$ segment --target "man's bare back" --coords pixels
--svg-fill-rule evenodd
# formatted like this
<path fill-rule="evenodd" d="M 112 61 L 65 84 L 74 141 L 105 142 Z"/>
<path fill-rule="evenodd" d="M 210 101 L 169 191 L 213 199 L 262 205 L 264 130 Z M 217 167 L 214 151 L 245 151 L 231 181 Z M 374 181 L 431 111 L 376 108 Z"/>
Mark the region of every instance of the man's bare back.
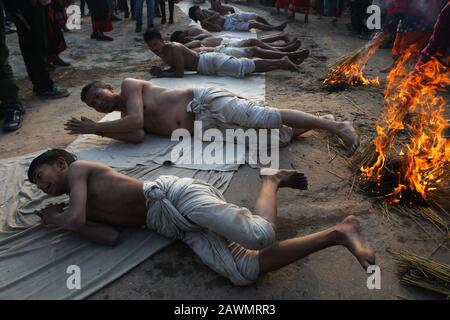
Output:
<path fill-rule="evenodd" d="M 197 68 L 199 60 L 199 54 L 196 52 L 179 43 L 170 42 L 166 43 L 161 53 L 158 54 L 161 59 L 171 67 L 176 67 L 178 63 L 183 62 L 184 69 L 190 71 L 197 71 Z"/>
<path fill-rule="evenodd" d="M 139 80 L 134 80 L 142 84 L 142 94 L 144 109 L 144 131 L 166 136 L 170 136 L 174 130 L 181 128 L 187 129 L 193 134 L 194 114 L 186 112 L 186 106 L 194 98 L 193 89 L 170 89 L 157 86 L 147 81 Z M 122 96 L 127 97 L 127 92 L 122 91 Z"/>
<path fill-rule="evenodd" d="M 105 165 L 97 163 L 79 160 L 71 164 L 69 168 L 69 178 L 71 170 L 85 170 L 87 175 L 86 220 L 99 223 L 103 223 L 115 226 L 130 227 L 135 227 L 145 225 L 147 212 L 146 199 L 143 193 L 143 181 L 132 178 L 117 172 Z"/>

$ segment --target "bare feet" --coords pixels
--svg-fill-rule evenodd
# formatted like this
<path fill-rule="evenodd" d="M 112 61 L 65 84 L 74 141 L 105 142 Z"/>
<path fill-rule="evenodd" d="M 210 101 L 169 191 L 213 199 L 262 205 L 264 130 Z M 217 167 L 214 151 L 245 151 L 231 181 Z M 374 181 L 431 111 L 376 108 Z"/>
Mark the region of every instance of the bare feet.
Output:
<path fill-rule="evenodd" d="M 360 144 L 359 137 L 355 130 L 350 122 L 346 121 L 344 122 L 340 122 L 337 124 L 338 128 L 336 133 L 346 146 L 347 156 L 349 156 L 353 155 L 355 151 L 356 151 Z"/>
<path fill-rule="evenodd" d="M 342 222 L 335 227 L 336 231 L 339 233 L 340 243 L 341 244 L 347 247 L 347 248 L 357 259 L 361 265 L 365 270 L 371 265 L 375 265 L 375 256 L 373 250 L 366 240 L 361 234 L 361 230 L 360 224 L 356 217 L 351 215 L 346 217 Z"/>
<path fill-rule="evenodd" d="M 297 39 L 298 40 L 292 41 L 290 43 L 284 46 L 276 48 L 280 51 L 287 52 L 291 52 L 295 51 L 301 47 L 301 41 Z"/>
<path fill-rule="evenodd" d="M 292 60 L 292 61 L 298 65 L 302 63 L 309 55 L 310 51 L 307 49 L 302 49 L 304 50 L 297 51 L 290 55 L 289 56 Z"/>
<path fill-rule="evenodd" d="M 311 131 L 311 129 L 305 129 L 297 128 L 293 128 L 293 137 L 291 138 L 294 138 L 307 132 Z M 318 117 L 320 118 L 331 121 L 335 121 L 335 119 L 334 115 L 330 114 L 326 114 L 328 115 L 323 115 Z"/>
<path fill-rule="evenodd" d="M 286 42 L 284 43 L 289 43 L 290 41 L 290 37 L 288 33 L 284 32 L 282 32 L 283 40 Z"/>
<path fill-rule="evenodd" d="M 284 62 L 284 69 L 289 70 L 295 72 L 299 72 L 299 67 L 289 59 L 290 58 L 286 56 L 280 59 Z"/>
<path fill-rule="evenodd" d="M 263 181 L 266 179 L 273 181 L 277 183 L 279 188 L 287 187 L 295 189 L 306 190 L 308 185 L 306 176 L 302 173 L 296 170 L 280 169 L 262 168 L 260 171 L 260 176 Z"/>

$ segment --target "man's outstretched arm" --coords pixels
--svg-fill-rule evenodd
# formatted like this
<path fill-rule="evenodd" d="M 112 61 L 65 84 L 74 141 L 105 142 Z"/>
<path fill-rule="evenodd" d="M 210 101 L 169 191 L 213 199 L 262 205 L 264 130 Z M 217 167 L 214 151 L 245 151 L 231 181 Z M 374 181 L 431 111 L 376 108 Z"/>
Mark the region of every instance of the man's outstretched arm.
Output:
<path fill-rule="evenodd" d="M 150 71 L 151 74 L 158 77 L 184 77 L 184 73 L 185 65 L 183 51 L 181 46 L 173 46 L 172 49 L 172 60 L 175 61 L 171 66 L 170 70 L 162 70 L 161 68 L 157 67 L 154 66 Z"/>

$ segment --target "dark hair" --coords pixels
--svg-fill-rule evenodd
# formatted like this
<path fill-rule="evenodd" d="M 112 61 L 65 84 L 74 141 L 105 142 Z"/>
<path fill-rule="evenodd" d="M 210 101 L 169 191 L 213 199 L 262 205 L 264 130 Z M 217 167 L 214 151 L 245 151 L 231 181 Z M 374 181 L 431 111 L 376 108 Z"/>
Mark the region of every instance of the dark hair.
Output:
<path fill-rule="evenodd" d="M 91 88 L 106 88 L 107 84 L 101 81 L 94 81 L 89 83 L 82 88 L 80 96 L 82 101 L 85 102 L 87 93 Z"/>
<path fill-rule="evenodd" d="M 170 38 L 170 41 L 173 42 L 177 42 L 182 43 L 183 38 L 182 36 L 184 32 L 182 31 L 176 31 L 174 32 L 173 32 Z"/>
<path fill-rule="evenodd" d="M 195 16 L 195 12 L 198 10 L 201 10 L 199 6 L 198 5 L 194 5 L 189 8 L 189 17 L 196 22 L 198 22 L 198 20 Z"/>
<path fill-rule="evenodd" d="M 162 40 L 162 36 L 160 32 L 158 30 L 154 29 L 150 29 L 146 31 L 144 35 L 144 41 L 147 42 L 152 41 L 150 40 L 157 39 Z"/>
<path fill-rule="evenodd" d="M 76 160 L 76 156 L 64 150 L 60 149 L 52 149 L 43 153 L 34 159 L 32 161 L 29 167 L 28 172 L 28 177 L 29 181 L 33 183 L 33 176 L 34 172 L 40 165 L 47 164 L 51 165 L 55 163 L 58 158 L 63 158 L 68 165 L 69 165 Z"/>

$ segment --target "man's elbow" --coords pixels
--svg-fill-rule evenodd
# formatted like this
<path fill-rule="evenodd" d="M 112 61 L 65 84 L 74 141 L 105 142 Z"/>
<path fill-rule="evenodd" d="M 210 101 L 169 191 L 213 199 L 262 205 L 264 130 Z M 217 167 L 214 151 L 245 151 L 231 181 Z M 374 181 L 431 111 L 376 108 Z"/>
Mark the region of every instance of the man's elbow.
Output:
<path fill-rule="evenodd" d="M 137 144 L 142 143 L 145 139 L 145 133 L 143 129 L 136 131 L 130 138 L 128 142 L 131 143 Z"/>
<path fill-rule="evenodd" d="M 107 232 L 106 233 L 103 238 L 99 241 L 98 242 L 104 245 L 112 246 L 116 246 L 119 242 L 120 238 L 119 236 L 119 232 L 115 230 L 111 230 Z"/>

